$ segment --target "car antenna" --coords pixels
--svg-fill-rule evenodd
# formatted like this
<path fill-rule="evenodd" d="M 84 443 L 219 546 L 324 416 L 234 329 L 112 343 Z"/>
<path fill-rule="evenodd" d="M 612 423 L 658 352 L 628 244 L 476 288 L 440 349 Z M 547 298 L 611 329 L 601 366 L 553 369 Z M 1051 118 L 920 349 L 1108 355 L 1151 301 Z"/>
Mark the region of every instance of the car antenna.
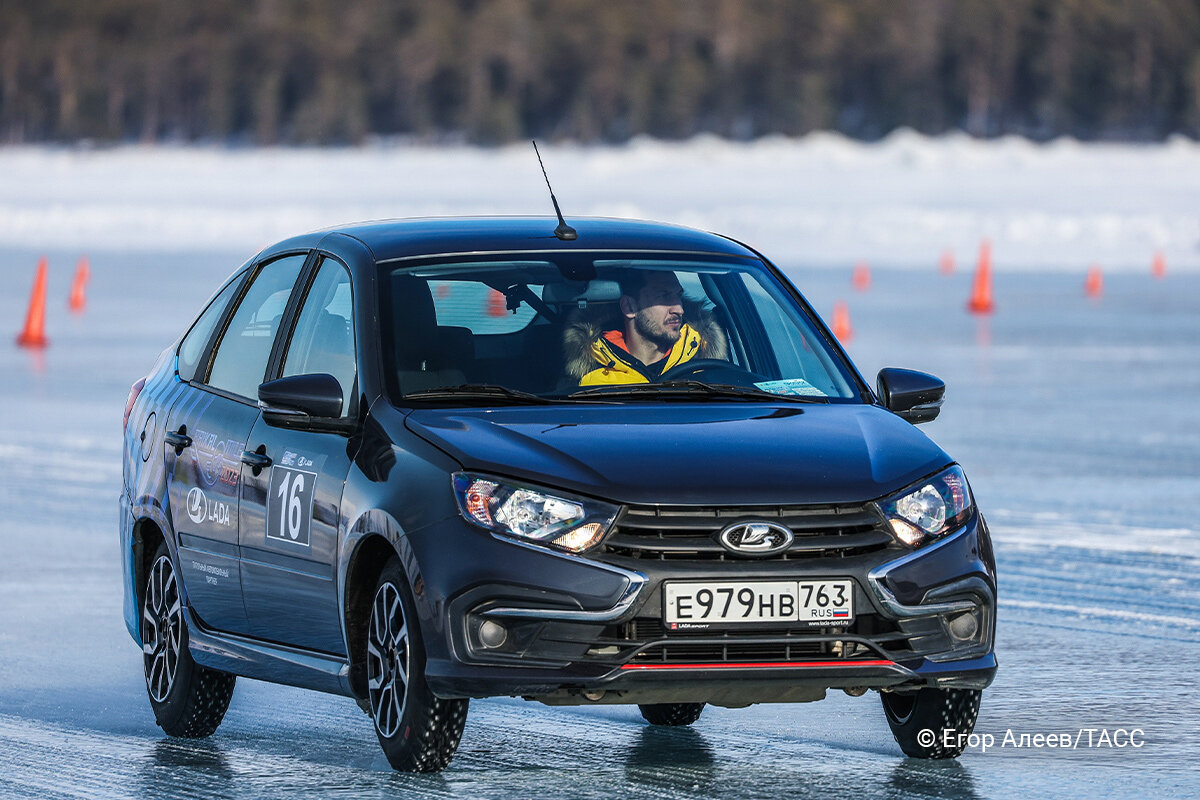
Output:
<path fill-rule="evenodd" d="M 578 235 L 576 230 L 567 224 L 563 216 L 556 199 L 551 186 L 535 140 L 531 140 L 545 179 L 550 195 L 559 223 L 554 232 L 555 236 L 559 239 L 565 241 L 572 241 L 576 239 Z"/>

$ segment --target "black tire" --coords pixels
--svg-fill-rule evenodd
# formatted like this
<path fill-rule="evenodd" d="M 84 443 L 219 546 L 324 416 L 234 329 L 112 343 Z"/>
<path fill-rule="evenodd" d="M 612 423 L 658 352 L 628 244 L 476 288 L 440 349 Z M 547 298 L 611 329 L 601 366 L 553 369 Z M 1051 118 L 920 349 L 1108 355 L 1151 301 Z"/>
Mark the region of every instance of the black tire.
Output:
<path fill-rule="evenodd" d="M 639 704 L 639 709 L 644 719 L 652 725 L 665 726 L 689 726 L 698 720 L 705 706 L 705 703 L 662 703 L 660 704 Z"/>
<path fill-rule="evenodd" d="M 223 719 L 233 694 L 236 679 L 234 675 L 206 668 L 196 663 L 189 653 L 187 627 L 183 619 L 178 583 L 173 563 L 165 543 L 160 543 L 151 562 L 141 600 L 141 629 L 144 669 L 148 694 L 157 724 L 170 736 L 185 738 L 204 738 L 215 732 Z"/>
<path fill-rule="evenodd" d="M 880 693 L 887 720 L 897 743 L 906 755 L 914 758 L 937 759 L 957 758 L 965 750 L 967 736 L 972 733 L 978 716 L 982 691 L 977 689 L 946 689 L 925 688 L 913 693 Z"/>
<path fill-rule="evenodd" d="M 366 658 L 370 712 L 381 747 L 393 769 L 405 772 L 433 772 L 442 770 L 449 764 L 458 746 L 466 720 L 469 701 L 465 699 L 439 699 L 430 692 L 424 678 L 425 654 L 407 579 L 397 559 L 392 558 L 382 571 L 375 588 L 367 631 Z"/>

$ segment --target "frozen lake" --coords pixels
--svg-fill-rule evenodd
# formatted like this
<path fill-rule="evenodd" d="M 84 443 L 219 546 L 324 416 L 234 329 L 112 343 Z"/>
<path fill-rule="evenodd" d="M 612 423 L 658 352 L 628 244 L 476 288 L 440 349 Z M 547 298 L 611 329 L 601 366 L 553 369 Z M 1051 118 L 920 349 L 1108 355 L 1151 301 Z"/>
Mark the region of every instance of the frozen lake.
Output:
<path fill-rule="evenodd" d="M 963 464 L 996 539 L 1000 576 L 997 681 L 985 694 L 977 731 L 995 736 L 992 750 L 969 749 L 956 763 L 905 760 L 890 737 L 877 697 L 832 694 L 823 703 L 708 710 L 691 730 L 651 730 L 633 707 L 549 708 L 515 699 L 474 701 L 459 754 L 446 773 L 434 776 L 394 775 L 381 754 L 367 717 L 349 700 L 242 679 L 220 732 L 201 743 L 167 740 L 154 724 L 142 680 L 140 652 L 123 629 L 117 539 L 121 410 L 128 389 L 222 279 L 250 252 L 94 252 L 88 312 L 76 318 L 66 312 L 67 287 L 78 250 L 51 252 L 49 349 L 40 355 L 0 346 L 0 670 L 0 797 L 13 797 L 555 797 L 1030 797 L 1169 797 L 1200 793 L 1195 757 L 1200 736 L 1200 522 L 1200 275 L 1172 273 L 1158 282 L 1142 271 L 1108 277 L 1102 300 L 1084 299 L 1081 274 L 1063 270 L 998 272 L 995 316 L 977 319 L 964 311 L 970 275 L 876 266 L 870 291 L 854 292 L 847 269 L 787 269 L 799 287 L 827 319 L 836 298 L 848 301 L 856 335 L 847 348 L 869 381 L 883 365 L 923 369 L 944 378 L 949 388 L 942 417 L 922 428 Z M 19 329 L 38 251 L 0 249 L 0 327 L 7 338 Z M 1143 730 L 1141 747 L 1001 748 L 1004 735 Z"/>
<path fill-rule="evenodd" d="M 1066 138 L 1039 145 L 1017 137 L 980 141 L 958 133 L 932 138 L 900 129 L 877 143 L 863 143 L 830 133 L 738 143 L 702 136 L 680 143 L 638 139 L 621 146 L 591 147 L 543 142 L 546 166 L 565 214 L 653 219 L 713 230 L 750 243 L 782 262 L 834 265 L 861 258 L 896 266 L 929 267 L 946 248 L 962 259 L 973 257 L 983 236 L 993 240 L 998 263 L 1027 270 L 1081 271 L 1095 261 L 1107 271 L 1148 272 L 1153 253 L 1162 252 L 1172 270 L 1200 271 L 1200 143 L 1179 136 L 1155 145 L 1082 144 Z M 249 250 L 302 231 L 366 219 L 453 214 L 543 214 L 551 211 L 536 159 L 528 142 L 495 148 L 427 146 L 398 142 L 358 148 L 227 149 L 214 147 L 0 148 L 0 247 L 67 247 L 98 251 L 208 250 L 218 241 Z"/>

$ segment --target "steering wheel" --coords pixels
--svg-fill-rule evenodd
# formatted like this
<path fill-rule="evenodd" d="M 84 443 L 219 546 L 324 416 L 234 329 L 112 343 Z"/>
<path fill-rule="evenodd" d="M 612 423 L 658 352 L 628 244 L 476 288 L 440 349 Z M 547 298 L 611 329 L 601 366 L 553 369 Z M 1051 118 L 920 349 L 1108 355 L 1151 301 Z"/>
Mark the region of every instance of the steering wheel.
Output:
<path fill-rule="evenodd" d="M 745 386 L 767 379 L 745 368 L 724 359 L 693 359 L 676 365 L 662 373 L 657 382 L 697 378 L 703 375 L 708 382 Z"/>

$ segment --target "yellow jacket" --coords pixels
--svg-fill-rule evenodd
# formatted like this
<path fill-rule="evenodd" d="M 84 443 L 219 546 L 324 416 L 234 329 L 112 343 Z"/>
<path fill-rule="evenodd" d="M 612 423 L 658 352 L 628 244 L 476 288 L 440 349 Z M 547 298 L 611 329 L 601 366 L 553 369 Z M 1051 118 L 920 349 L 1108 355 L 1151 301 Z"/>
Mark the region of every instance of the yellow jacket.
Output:
<path fill-rule="evenodd" d="M 624 338 L 622 332 L 609 331 L 592 341 L 590 352 L 595 362 L 601 366 L 584 374 L 580 380 L 580 386 L 610 385 L 648 383 L 652 381 L 643 370 L 644 365 L 624 349 Z M 681 326 L 679 338 L 666 356 L 661 370 L 657 370 L 658 362 L 654 364 L 656 370 L 650 374 L 655 376 L 692 359 L 701 351 L 702 341 L 698 332 L 686 323 Z"/>

